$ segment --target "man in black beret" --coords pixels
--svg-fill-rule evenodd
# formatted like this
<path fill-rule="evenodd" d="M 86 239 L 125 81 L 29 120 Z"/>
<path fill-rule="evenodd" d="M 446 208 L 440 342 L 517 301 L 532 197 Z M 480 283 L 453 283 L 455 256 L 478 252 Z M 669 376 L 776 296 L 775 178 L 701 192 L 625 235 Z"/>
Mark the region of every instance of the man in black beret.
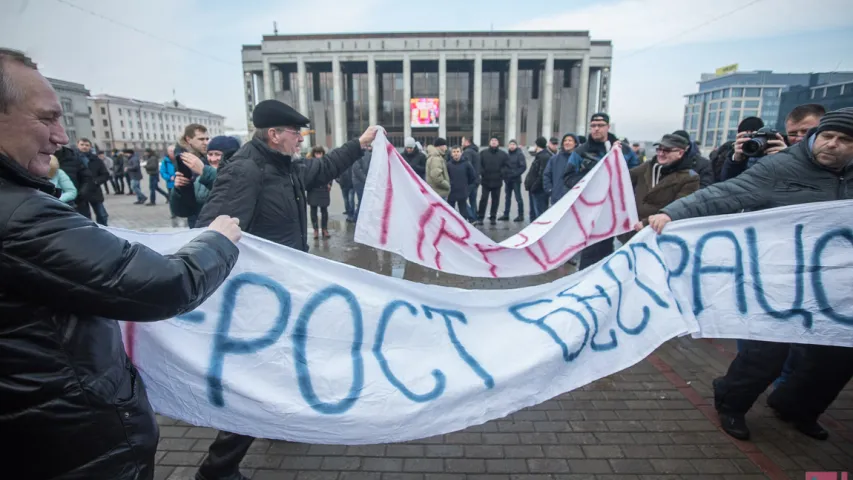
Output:
<path fill-rule="evenodd" d="M 219 168 L 213 188 L 199 216 L 196 227 L 204 228 L 220 215 L 236 217 L 244 231 L 279 244 L 308 252 L 306 191 L 330 183 L 353 165 L 375 138 L 379 127 L 371 126 L 357 139 L 351 140 L 322 157 L 307 163 L 295 158 L 303 141 L 301 129 L 309 124 L 309 119 L 287 105 L 277 100 L 264 100 L 256 106 L 253 113 L 253 122 L 256 128 L 253 139 L 232 156 L 229 162 Z M 226 432 L 220 432 L 210 447 L 208 456 L 196 475 L 196 480 L 242 480 L 246 478 L 239 471 L 239 465 L 254 440 L 252 437 Z"/>

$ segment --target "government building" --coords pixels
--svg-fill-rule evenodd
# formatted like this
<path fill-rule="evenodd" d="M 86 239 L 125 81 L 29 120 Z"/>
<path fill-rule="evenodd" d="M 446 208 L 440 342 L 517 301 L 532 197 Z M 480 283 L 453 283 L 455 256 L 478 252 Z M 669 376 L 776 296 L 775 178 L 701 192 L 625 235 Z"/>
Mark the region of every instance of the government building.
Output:
<path fill-rule="evenodd" d="M 514 138 L 522 145 L 532 145 L 537 136 L 558 136 L 567 132 L 584 133 L 591 113 L 608 110 L 612 42 L 591 39 L 587 31 L 514 31 L 490 32 L 288 35 L 265 35 L 260 45 L 243 45 L 242 54 L 248 130 L 253 130 L 251 118 L 254 105 L 265 99 L 278 99 L 296 108 L 312 120 L 306 144 L 333 147 L 359 135 L 371 124 L 383 125 L 393 145 L 402 146 L 405 136 L 412 136 L 426 145 L 439 135 L 458 145 L 462 136 L 472 136 L 478 145 L 486 145 L 491 135 L 500 138 L 503 145 Z"/>

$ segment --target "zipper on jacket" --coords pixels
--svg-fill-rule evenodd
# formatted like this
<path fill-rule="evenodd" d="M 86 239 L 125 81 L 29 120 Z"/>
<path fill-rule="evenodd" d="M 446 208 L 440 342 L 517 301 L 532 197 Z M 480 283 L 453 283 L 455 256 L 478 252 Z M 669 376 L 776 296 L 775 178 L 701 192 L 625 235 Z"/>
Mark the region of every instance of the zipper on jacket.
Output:
<path fill-rule="evenodd" d="M 846 198 L 846 194 L 847 186 L 845 182 L 845 178 L 842 174 L 839 177 L 839 184 L 837 190 L 837 199 L 841 200 Z"/>

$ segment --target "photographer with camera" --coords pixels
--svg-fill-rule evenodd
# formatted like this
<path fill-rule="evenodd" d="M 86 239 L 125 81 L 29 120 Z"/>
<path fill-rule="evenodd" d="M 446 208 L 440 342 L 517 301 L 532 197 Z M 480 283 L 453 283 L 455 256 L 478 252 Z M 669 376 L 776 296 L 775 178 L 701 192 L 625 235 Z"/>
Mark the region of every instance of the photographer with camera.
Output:
<path fill-rule="evenodd" d="M 757 162 L 760 158 L 780 152 L 788 147 L 785 136 L 770 127 L 763 127 L 753 132 L 738 132 L 734 145 L 734 152 L 731 158 L 725 160 L 721 174 L 721 181 L 728 180 L 737 176 Z"/>

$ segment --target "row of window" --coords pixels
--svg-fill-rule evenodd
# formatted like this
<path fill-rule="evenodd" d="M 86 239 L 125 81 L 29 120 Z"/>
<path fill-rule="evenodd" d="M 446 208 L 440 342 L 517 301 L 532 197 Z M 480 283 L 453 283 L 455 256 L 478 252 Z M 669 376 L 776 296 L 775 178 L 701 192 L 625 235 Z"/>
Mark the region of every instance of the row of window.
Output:
<path fill-rule="evenodd" d="M 220 120 L 212 120 L 199 117 L 175 115 L 173 114 L 165 114 L 165 120 L 168 121 L 183 123 L 185 124 L 194 123 L 204 124 L 206 126 L 222 126 L 223 122 Z M 140 110 L 133 110 L 126 108 L 118 108 L 118 113 L 120 117 L 126 115 L 132 117 L 134 112 L 136 117 L 137 118 L 141 118 L 145 119 L 149 118 L 149 112 L 145 111 L 142 111 L 140 116 Z M 156 118 L 160 120 L 164 120 L 164 115 L 162 112 L 158 112 Z M 100 109 L 102 115 L 107 115 L 106 107 L 102 106 Z M 154 113 L 150 111 L 150 118 L 155 119 Z M 91 106 L 89 111 L 91 115 Z"/>
<path fill-rule="evenodd" d="M 774 98 L 778 98 L 780 94 L 780 88 L 769 88 L 749 87 L 745 88 L 737 87 L 731 87 L 711 92 L 692 95 L 688 97 L 688 103 L 693 104 L 728 98 L 753 98 L 757 97 Z"/>

